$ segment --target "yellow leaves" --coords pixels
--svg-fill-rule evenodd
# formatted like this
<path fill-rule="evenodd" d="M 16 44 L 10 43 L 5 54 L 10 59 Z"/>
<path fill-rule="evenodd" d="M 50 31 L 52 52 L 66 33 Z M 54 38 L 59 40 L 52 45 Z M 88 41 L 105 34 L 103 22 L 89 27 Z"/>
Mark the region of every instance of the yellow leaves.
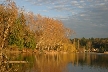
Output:
<path fill-rule="evenodd" d="M 43 17 L 40 15 L 39 14 L 35 16 L 33 13 L 29 13 L 27 17 L 29 20 L 29 24 L 31 31 L 33 29 L 34 32 L 36 32 L 38 40 L 39 40 L 38 43 L 40 45 L 53 46 L 61 42 L 61 43 L 64 42 L 69 42 L 67 37 L 69 36 L 70 32 L 70 30 L 64 27 L 61 21 L 56 20 L 52 18 Z"/>
<path fill-rule="evenodd" d="M 15 30 L 21 31 L 20 32 L 19 34 L 22 38 L 24 31 L 28 30 L 27 31 L 27 32 L 31 31 L 31 33 L 33 33 L 35 38 L 36 38 L 37 45 L 43 48 L 43 47 L 45 48 L 47 47 L 52 49 L 53 48 L 57 46 L 58 47 L 59 47 L 64 44 L 70 43 L 69 39 L 68 39 L 71 34 L 71 30 L 65 27 L 64 26 L 62 22 L 58 20 L 51 18 L 41 16 L 40 14 L 34 15 L 33 12 L 31 12 L 25 13 L 23 10 L 19 11 L 16 5 L 13 1 L 9 0 L 6 1 L 8 2 L 4 4 L 6 5 L 0 5 L 0 22 L 4 25 L 6 25 L 6 27 L 4 26 L 7 31 L 3 33 L 7 33 L 4 36 L 6 37 L 8 33 L 9 27 L 10 29 L 10 33 L 12 28 L 16 28 Z M 23 28 L 25 29 L 23 32 Z M 15 25 L 16 24 L 18 25 Z M 14 27 L 15 26 L 17 27 Z"/>
<path fill-rule="evenodd" d="M 0 22 L 1 26 L 0 27 L 2 28 L 0 32 L 0 34 L 2 38 L 1 42 L 2 40 L 1 45 L 1 46 L 3 49 L 5 40 L 6 39 L 8 35 L 9 29 L 12 25 L 17 17 L 18 13 L 17 15 L 18 10 L 15 3 L 11 1 L 7 1 L 7 2 L 1 5 L 0 6 Z"/>

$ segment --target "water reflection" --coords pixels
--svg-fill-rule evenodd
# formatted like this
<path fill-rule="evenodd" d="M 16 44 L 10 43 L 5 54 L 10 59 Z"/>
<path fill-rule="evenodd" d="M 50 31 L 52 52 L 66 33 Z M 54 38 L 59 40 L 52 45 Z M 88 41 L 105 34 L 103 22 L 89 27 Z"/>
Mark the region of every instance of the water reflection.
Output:
<path fill-rule="evenodd" d="M 22 54 L 7 54 L 8 60 L 15 61 L 13 60 L 22 61 L 28 61 L 28 63 L 23 63 L 25 64 L 20 63 L 14 64 L 16 63 L 10 63 L 12 64 L 7 63 L 1 64 L 4 65 L 5 69 L 5 72 L 7 71 L 10 72 L 108 72 L 108 56 L 107 54 L 103 54 L 89 53 L 79 53 L 63 54 L 24 54 L 20 53 Z M 4 66 L 0 66 L 1 68 Z"/>
<path fill-rule="evenodd" d="M 97 53 L 98 54 L 94 53 L 82 54 L 84 53 L 80 54 L 77 54 L 76 58 L 77 58 L 75 62 L 73 63 L 68 63 L 67 67 L 68 65 L 68 68 L 69 72 L 108 72 L 108 55 L 107 54 L 103 54 Z M 76 71 L 73 71 L 74 70 Z"/>

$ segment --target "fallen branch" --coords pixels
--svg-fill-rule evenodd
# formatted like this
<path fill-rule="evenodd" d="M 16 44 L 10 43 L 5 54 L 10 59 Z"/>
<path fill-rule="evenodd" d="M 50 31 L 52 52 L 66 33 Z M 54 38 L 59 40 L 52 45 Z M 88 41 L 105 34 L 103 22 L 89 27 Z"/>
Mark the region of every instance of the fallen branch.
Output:
<path fill-rule="evenodd" d="M 4 63 L 29 63 L 26 61 L 4 61 Z"/>

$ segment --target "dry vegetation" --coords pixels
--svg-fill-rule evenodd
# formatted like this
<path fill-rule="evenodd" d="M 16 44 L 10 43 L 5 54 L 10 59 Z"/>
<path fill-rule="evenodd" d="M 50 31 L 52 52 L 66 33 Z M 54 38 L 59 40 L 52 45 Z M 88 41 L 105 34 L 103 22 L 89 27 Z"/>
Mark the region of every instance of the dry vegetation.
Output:
<path fill-rule="evenodd" d="M 2 4 L 0 4 L 0 43 L 1 49 L 5 48 L 9 49 L 10 48 L 19 48 L 21 51 L 24 48 L 29 48 L 34 50 L 35 49 L 41 51 L 50 51 L 48 50 L 57 51 L 75 51 L 75 48 L 73 44 L 71 43 L 69 38 L 73 31 L 65 27 L 64 26 L 62 22 L 58 20 L 52 18 L 44 17 L 38 14 L 39 15 L 35 15 L 31 12 L 27 12 L 22 9 L 18 8 L 14 2 L 10 0 L 8 2 L 8 0 Z"/>

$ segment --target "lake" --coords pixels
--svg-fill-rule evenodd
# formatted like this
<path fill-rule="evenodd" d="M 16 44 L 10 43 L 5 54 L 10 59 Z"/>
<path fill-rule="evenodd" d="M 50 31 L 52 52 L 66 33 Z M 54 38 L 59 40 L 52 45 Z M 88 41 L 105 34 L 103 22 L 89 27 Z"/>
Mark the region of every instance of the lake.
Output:
<path fill-rule="evenodd" d="M 1 67 L 3 70 L 3 67 L 5 67 L 4 70 L 6 72 L 6 71 L 11 72 L 108 72 L 108 54 L 96 53 L 76 53 L 64 54 L 58 53 L 60 54 L 31 54 L 21 53 L 19 54 L 15 53 L 17 54 L 10 53 L 12 54 L 7 54 L 8 60 L 9 61 L 26 61 L 29 63 L 6 63 L 2 64 L 5 66 Z"/>

